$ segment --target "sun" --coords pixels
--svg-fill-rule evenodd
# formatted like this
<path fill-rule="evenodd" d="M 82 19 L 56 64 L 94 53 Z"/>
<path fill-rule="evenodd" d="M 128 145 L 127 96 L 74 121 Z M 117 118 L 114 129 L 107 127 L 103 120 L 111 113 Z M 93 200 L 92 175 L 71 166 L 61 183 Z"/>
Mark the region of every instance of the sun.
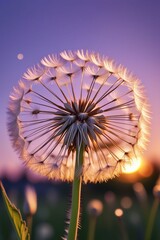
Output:
<path fill-rule="evenodd" d="M 141 159 L 139 158 L 135 158 L 137 159 L 133 159 L 131 163 L 126 164 L 123 170 L 123 173 L 128 174 L 133 173 L 138 171 L 141 166 Z"/>

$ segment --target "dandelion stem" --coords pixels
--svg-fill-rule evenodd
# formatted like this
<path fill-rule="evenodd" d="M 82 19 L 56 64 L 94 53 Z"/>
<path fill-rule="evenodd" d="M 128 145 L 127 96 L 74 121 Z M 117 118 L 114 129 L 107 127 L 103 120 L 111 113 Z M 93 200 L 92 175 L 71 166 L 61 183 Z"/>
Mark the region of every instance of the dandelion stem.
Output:
<path fill-rule="evenodd" d="M 32 214 L 28 214 L 26 217 L 26 224 L 28 228 L 28 230 L 31 236 L 32 231 L 32 227 L 33 215 Z"/>
<path fill-rule="evenodd" d="M 76 164 L 75 168 L 74 179 L 72 187 L 72 200 L 71 213 L 69 229 L 68 234 L 67 240 L 76 240 L 77 238 L 77 234 L 78 226 L 80 211 L 80 205 L 81 191 L 82 177 L 81 173 L 83 161 L 84 150 L 84 146 L 82 144 L 79 150 L 77 147 L 76 152 Z"/>
<path fill-rule="evenodd" d="M 151 238 L 153 229 L 156 216 L 157 211 L 158 209 L 159 203 L 159 199 L 157 198 L 155 198 L 152 206 L 150 215 L 146 230 L 145 239 L 146 240 L 150 240 Z"/>

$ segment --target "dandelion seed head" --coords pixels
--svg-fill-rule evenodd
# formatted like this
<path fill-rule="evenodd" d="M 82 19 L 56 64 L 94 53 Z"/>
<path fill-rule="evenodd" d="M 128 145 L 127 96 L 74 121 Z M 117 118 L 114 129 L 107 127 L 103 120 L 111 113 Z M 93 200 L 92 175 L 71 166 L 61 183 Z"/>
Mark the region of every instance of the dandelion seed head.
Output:
<path fill-rule="evenodd" d="M 98 216 L 102 213 L 103 209 L 103 204 L 100 200 L 96 199 L 93 199 L 88 203 L 87 208 L 88 214 L 93 217 L 97 217 Z"/>
<path fill-rule="evenodd" d="M 8 111 L 8 128 L 14 148 L 16 149 L 26 165 L 34 171 L 53 179 L 72 181 L 74 176 L 76 153 L 83 144 L 85 152 L 84 155 L 83 168 L 79 170 L 84 182 L 97 182 L 106 181 L 111 178 L 120 174 L 128 163 L 139 156 L 141 149 L 145 148 L 148 137 L 149 113 L 147 101 L 142 87 L 139 80 L 131 75 L 123 66 L 118 66 L 111 60 L 94 53 L 90 53 L 87 51 L 79 50 L 74 52 L 70 51 L 65 51 L 56 55 L 50 55 L 41 60 L 40 64 L 32 68 L 27 70 L 19 84 L 13 91 L 10 97 L 10 101 Z"/>

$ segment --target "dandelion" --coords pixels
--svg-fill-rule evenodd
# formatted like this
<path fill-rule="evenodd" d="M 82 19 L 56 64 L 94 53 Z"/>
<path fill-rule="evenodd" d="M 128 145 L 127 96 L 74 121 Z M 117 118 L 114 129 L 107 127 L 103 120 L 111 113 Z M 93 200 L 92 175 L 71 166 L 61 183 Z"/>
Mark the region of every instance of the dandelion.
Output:
<path fill-rule="evenodd" d="M 37 196 L 36 192 L 34 188 L 28 185 L 27 187 L 26 185 L 25 192 L 25 197 L 24 208 L 23 206 L 24 213 L 26 217 L 27 226 L 28 226 L 30 234 L 31 234 L 32 228 L 32 219 L 34 214 L 36 213 L 37 209 Z"/>
<path fill-rule="evenodd" d="M 97 199 L 93 199 L 88 203 L 87 208 L 89 219 L 89 220 L 88 238 L 87 239 L 89 240 L 93 240 L 94 238 L 96 226 L 97 218 L 102 212 L 103 210 L 103 205 L 101 201 Z"/>
<path fill-rule="evenodd" d="M 18 152 L 21 158 L 28 167 L 34 171 L 51 179 L 66 181 L 73 181 L 73 193 L 76 188 L 76 200 L 73 196 L 72 202 L 76 202 L 80 195 L 81 183 L 106 181 L 120 174 L 125 169 L 125 165 L 135 160 L 135 157 L 139 156 L 141 149 L 144 149 L 148 138 L 148 131 L 149 115 L 148 106 L 144 92 L 139 80 L 128 72 L 124 67 L 116 65 L 113 61 L 98 54 L 85 51 L 79 50 L 74 52 L 70 51 L 65 51 L 57 55 L 51 55 L 41 60 L 40 64 L 28 70 L 24 75 L 17 88 L 14 88 L 13 92 L 10 97 L 8 129 L 14 147 Z M 80 209 L 76 204 L 75 208 Z"/>
<path fill-rule="evenodd" d="M 122 209 L 120 208 L 116 208 L 114 213 L 117 219 L 119 226 L 121 234 L 121 239 L 126 240 L 130 239 L 128 237 L 128 235 L 127 230 L 123 220 L 123 215 L 124 213 Z"/>
<path fill-rule="evenodd" d="M 26 186 L 25 190 L 25 194 L 26 200 L 24 206 L 25 212 L 28 216 L 28 214 L 30 215 L 34 215 L 36 213 L 37 207 L 37 196 L 34 188 L 30 186 Z"/>
<path fill-rule="evenodd" d="M 97 217 L 98 216 L 102 213 L 103 207 L 103 205 L 101 201 L 97 199 L 93 199 L 88 203 L 87 207 L 88 213 L 89 215 Z"/>

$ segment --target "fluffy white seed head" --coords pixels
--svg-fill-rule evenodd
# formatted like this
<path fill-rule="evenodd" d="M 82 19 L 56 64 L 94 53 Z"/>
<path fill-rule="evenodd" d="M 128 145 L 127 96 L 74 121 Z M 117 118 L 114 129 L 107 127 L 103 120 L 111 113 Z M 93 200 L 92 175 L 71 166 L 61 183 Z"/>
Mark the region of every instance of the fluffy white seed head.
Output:
<path fill-rule="evenodd" d="M 20 156 L 29 168 L 38 173 L 52 179 L 72 181 L 74 176 L 76 153 L 83 143 L 85 150 L 82 173 L 83 182 L 98 182 L 105 181 L 121 173 L 127 164 L 137 157 L 145 147 L 148 140 L 149 110 L 143 87 L 138 79 L 132 75 L 123 66 L 118 66 L 111 60 L 94 53 L 90 53 L 87 51 L 79 50 L 74 52 L 70 51 L 65 51 L 56 55 L 50 55 L 41 60 L 40 64 L 30 69 L 28 69 L 23 78 L 19 83 L 18 87 L 13 89 L 10 99 L 8 111 L 8 128 L 14 148 L 17 150 Z"/>

